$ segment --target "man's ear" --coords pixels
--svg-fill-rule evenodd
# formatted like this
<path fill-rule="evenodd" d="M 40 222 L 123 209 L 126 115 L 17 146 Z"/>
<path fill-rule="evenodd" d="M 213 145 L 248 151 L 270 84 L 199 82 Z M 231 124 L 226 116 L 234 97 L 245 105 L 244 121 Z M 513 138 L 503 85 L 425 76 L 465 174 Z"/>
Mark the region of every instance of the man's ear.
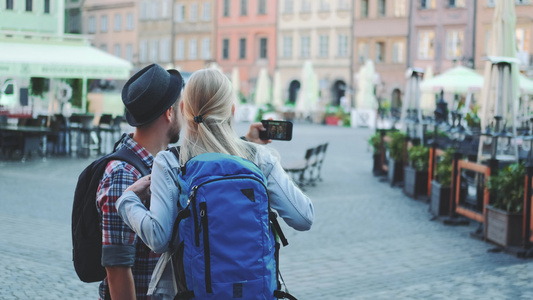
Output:
<path fill-rule="evenodd" d="M 232 116 L 234 116 L 235 110 L 235 104 L 233 104 L 232 107 Z"/>
<path fill-rule="evenodd" d="M 172 106 L 168 108 L 165 113 L 165 117 L 167 121 L 171 122 L 172 120 L 172 113 L 173 115 L 172 110 L 175 108 Z"/>

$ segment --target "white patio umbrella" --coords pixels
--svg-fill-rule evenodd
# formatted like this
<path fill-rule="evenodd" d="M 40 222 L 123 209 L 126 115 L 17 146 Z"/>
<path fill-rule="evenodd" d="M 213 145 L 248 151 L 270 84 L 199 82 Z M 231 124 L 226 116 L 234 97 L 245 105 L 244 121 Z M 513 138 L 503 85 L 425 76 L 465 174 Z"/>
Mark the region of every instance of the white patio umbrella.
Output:
<path fill-rule="evenodd" d="M 282 110 L 285 104 L 282 97 L 282 88 L 281 77 L 280 72 L 276 70 L 274 74 L 273 87 L 273 104 L 277 111 L 278 110 Z"/>
<path fill-rule="evenodd" d="M 432 91 L 423 91 L 422 93 L 420 103 L 421 101 L 421 108 L 425 115 L 432 115 L 436 108 L 436 101 L 435 94 L 438 92 Z M 421 86 L 426 82 L 432 79 L 434 74 L 433 75 L 433 70 L 431 66 L 428 66 L 425 71 L 421 85 Z"/>
<path fill-rule="evenodd" d="M 358 74 L 358 88 L 356 96 L 356 109 L 377 109 L 377 100 L 374 92 L 375 84 L 375 79 L 376 75 L 374 65 L 372 60 L 367 60 L 363 66 L 362 65 Z"/>
<path fill-rule="evenodd" d="M 516 18 L 514 1 L 502 0 L 497 0 L 495 7 L 491 37 L 488 52 L 489 55 L 488 60 L 485 64 L 484 78 L 484 82 L 481 94 L 481 125 L 483 129 L 494 120 L 494 116 L 502 116 L 505 123 L 512 125 L 513 133 L 516 137 L 516 119 L 518 103 L 518 97 L 519 75 L 516 56 L 516 37 L 515 30 Z M 478 160 L 481 160 L 482 148 L 480 144 Z M 505 62 L 505 64 L 495 64 L 499 62 Z M 517 146 L 515 142 L 515 152 L 517 152 Z M 506 67 L 510 65 L 510 69 Z"/>
<path fill-rule="evenodd" d="M 316 109 L 316 105 L 318 101 L 319 88 L 318 84 L 318 80 L 316 75 L 313 69 L 312 62 L 308 60 L 304 64 L 302 70 L 302 79 L 301 86 L 296 103 L 295 108 L 296 113 L 301 117 L 305 118 L 310 116 Z"/>
<path fill-rule="evenodd" d="M 256 106 L 262 106 L 272 102 L 271 87 L 271 82 L 266 68 L 261 68 L 258 77 L 255 90 L 255 97 L 254 101 Z"/>

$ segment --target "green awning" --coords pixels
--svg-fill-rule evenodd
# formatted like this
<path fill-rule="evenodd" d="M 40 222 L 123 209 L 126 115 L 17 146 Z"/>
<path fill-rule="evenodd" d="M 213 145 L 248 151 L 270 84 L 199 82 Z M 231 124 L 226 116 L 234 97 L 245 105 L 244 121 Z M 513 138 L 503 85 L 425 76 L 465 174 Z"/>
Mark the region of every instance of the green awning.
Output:
<path fill-rule="evenodd" d="M 88 43 L 80 41 L 70 42 L 69 41 L 61 42 L 56 41 L 52 42 L 41 41 L 38 43 L 30 41 L 26 42 L 19 40 L 15 42 L 0 40 L 0 76 L 27 77 L 64 78 L 118 79 L 125 79 L 129 78 L 132 65 L 129 61 L 116 57 L 91 46 Z"/>

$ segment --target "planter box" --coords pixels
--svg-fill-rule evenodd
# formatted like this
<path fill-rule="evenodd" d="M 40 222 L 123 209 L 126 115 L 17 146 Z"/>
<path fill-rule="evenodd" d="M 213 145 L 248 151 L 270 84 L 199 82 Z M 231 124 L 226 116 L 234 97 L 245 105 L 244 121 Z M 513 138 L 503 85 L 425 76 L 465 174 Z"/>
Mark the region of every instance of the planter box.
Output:
<path fill-rule="evenodd" d="M 394 159 L 390 158 L 388 164 L 388 180 L 391 186 L 403 181 L 404 170 L 403 169 L 403 162 L 401 161 L 395 161 Z"/>
<path fill-rule="evenodd" d="M 415 198 L 419 196 L 427 195 L 428 171 L 417 171 L 413 168 L 409 166 L 404 168 L 404 193 L 411 197 Z"/>
<path fill-rule="evenodd" d="M 497 244 L 505 247 L 512 246 L 522 246 L 523 242 L 523 213 L 509 213 L 503 210 L 497 209 L 489 205 L 487 206 L 486 225 L 486 239 Z"/>
<path fill-rule="evenodd" d="M 377 176 L 383 175 L 382 165 L 381 158 L 381 154 L 374 154 L 373 157 L 373 170 L 372 170 L 374 175 Z"/>
<path fill-rule="evenodd" d="M 437 181 L 433 180 L 431 183 L 431 193 L 430 208 L 430 212 L 435 216 L 444 216 L 450 214 L 450 200 L 451 186 L 443 186 Z"/>
<path fill-rule="evenodd" d="M 325 121 L 326 125 L 330 125 L 339 126 L 340 120 L 341 119 L 335 116 L 327 116 L 325 119 Z"/>

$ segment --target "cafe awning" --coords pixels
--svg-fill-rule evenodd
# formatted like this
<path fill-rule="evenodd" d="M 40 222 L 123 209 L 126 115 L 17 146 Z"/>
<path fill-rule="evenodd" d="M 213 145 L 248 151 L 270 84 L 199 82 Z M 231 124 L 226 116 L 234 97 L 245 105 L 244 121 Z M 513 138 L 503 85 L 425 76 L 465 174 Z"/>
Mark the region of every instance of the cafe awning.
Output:
<path fill-rule="evenodd" d="M 58 41 L 46 42 L 41 40 L 39 43 L 32 41 L 26 42 L 19 40 L 15 42 L 0 40 L 0 76 L 25 77 L 64 78 L 109 79 L 125 79 L 129 78 L 132 65 L 129 61 L 116 57 L 91 46 L 87 42 L 81 41 Z"/>

